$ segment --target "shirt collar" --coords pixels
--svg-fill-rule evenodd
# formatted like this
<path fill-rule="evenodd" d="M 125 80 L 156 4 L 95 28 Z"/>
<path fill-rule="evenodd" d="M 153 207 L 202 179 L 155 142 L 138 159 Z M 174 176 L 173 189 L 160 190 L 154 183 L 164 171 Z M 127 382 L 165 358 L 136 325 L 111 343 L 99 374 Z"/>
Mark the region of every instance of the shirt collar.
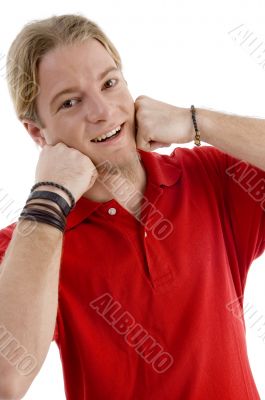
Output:
<path fill-rule="evenodd" d="M 137 150 L 140 156 L 147 174 L 147 178 L 149 182 L 159 187 L 167 186 L 168 187 L 174 185 L 178 180 L 181 176 L 181 169 L 177 161 L 176 157 L 173 157 L 173 153 L 169 156 L 170 155 L 165 155 L 154 152 L 146 152 L 142 150 Z M 77 202 L 73 210 L 72 210 L 67 218 L 66 227 L 66 231 L 72 228 L 76 225 L 80 223 L 85 219 L 89 217 L 95 210 L 101 206 L 107 203 L 102 203 L 93 201 L 82 196 Z M 112 202 L 113 200 L 108 201 Z"/>

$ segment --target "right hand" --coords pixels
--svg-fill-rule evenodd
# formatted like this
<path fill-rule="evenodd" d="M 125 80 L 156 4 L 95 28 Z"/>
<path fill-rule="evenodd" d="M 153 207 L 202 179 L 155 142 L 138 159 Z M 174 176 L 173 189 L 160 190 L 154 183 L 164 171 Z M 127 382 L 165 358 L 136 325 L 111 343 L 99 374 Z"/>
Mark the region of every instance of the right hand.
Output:
<path fill-rule="evenodd" d="M 44 145 L 40 154 L 36 169 L 35 178 L 35 183 L 42 181 L 52 181 L 62 185 L 72 193 L 76 202 L 88 190 L 93 186 L 98 176 L 97 170 L 91 159 L 79 151 L 73 148 L 68 147 L 64 143 L 60 142 L 53 146 L 51 145 Z"/>

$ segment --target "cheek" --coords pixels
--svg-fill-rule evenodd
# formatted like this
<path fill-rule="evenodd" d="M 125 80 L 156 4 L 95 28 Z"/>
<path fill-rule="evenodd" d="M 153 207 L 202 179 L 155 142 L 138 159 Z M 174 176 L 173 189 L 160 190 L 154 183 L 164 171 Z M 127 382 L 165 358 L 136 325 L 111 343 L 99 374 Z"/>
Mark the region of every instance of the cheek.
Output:
<path fill-rule="evenodd" d="M 134 103 L 133 97 L 128 89 L 127 85 L 124 84 L 121 88 L 117 94 L 117 100 L 121 101 L 122 100 L 124 105 L 128 106 L 132 106 Z"/>
<path fill-rule="evenodd" d="M 128 90 L 126 90 L 124 94 L 124 98 L 125 97 L 128 104 L 132 106 L 134 105 L 134 101 L 133 98 Z"/>
<path fill-rule="evenodd" d="M 80 121 L 78 125 L 78 119 L 72 118 L 61 117 L 52 122 L 51 126 L 47 130 L 47 139 L 49 139 L 49 144 L 54 145 L 60 142 L 64 143 L 70 147 L 75 143 L 78 136 L 78 132 L 81 130 L 80 125 Z"/>
<path fill-rule="evenodd" d="M 134 101 L 129 92 L 125 92 L 119 99 L 119 104 L 122 104 L 122 107 L 126 113 L 133 117 L 135 110 Z"/>

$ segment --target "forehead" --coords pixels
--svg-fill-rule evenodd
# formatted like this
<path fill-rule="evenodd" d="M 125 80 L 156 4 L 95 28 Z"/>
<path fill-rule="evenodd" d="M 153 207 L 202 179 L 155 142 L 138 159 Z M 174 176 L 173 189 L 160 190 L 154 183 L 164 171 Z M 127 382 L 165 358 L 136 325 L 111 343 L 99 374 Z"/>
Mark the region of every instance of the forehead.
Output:
<path fill-rule="evenodd" d="M 100 71 L 106 66 L 117 66 L 111 56 L 100 42 L 94 39 L 90 39 L 85 42 L 56 48 L 47 53 L 40 62 L 38 72 L 38 79 L 41 90 L 47 92 L 54 91 L 54 88 L 64 80 L 68 82 L 72 80 L 81 82 L 84 79 L 94 81 Z"/>

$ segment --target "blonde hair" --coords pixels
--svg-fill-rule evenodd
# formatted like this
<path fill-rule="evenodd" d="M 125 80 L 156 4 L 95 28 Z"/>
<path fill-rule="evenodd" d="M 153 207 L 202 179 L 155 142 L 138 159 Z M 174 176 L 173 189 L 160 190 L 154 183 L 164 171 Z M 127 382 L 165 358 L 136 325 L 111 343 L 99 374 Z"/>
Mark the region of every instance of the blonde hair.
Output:
<path fill-rule="evenodd" d="M 83 16 L 79 15 L 61 15 L 42 20 L 33 21 L 26 25 L 17 36 L 10 47 L 7 57 L 6 67 L 8 88 L 12 99 L 17 117 L 21 120 L 26 118 L 38 123 L 43 126 L 38 115 L 36 105 L 36 98 L 39 92 L 38 77 L 38 67 L 41 60 L 47 52 L 60 46 L 69 45 L 87 40 L 93 38 L 99 40 L 111 56 L 119 69 L 123 69 L 120 56 L 116 48 L 106 35 L 97 24 Z"/>

